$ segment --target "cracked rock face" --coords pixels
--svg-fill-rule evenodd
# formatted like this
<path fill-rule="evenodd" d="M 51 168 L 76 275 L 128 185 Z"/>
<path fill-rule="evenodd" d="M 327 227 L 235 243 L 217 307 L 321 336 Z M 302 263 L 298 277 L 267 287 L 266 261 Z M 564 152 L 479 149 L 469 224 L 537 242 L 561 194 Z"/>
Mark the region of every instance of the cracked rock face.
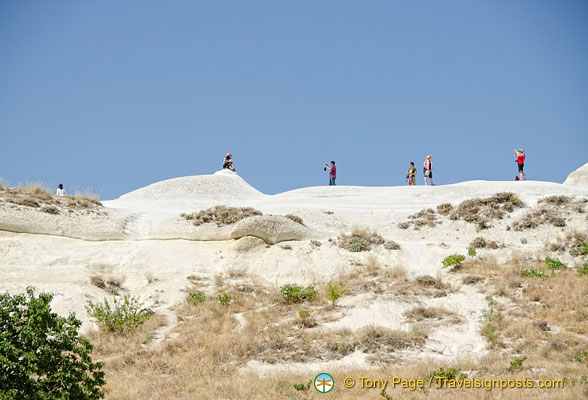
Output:
<path fill-rule="evenodd" d="M 588 162 L 574 171 L 568 176 L 564 182 L 564 184 L 569 185 L 578 186 L 588 188 Z"/>
<path fill-rule="evenodd" d="M 311 231 L 306 227 L 283 216 L 271 215 L 264 215 L 247 218 L 236 223 L 231 233 L 231 239 L 238 239 L 247 236 L 253 236 L 261 239 L 268 244 L 273 244 L 290 240 L 304 240 L 311 237 Z"/>

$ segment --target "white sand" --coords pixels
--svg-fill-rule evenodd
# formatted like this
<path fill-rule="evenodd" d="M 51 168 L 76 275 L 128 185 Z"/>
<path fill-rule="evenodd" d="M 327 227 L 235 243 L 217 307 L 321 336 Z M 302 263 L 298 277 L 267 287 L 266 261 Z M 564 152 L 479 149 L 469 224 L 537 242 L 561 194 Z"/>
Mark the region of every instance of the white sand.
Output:
<path fill-rule="evenodd" d="M 481 234 L 488 240 L 495 240 L 506 247 L 491 251 L 500 259 L 507 259 L 513 251 L 534 253 L 542 250 L 545 242 L 572 230 L 588 230 L 586 216 L 570 216 L 565 228 L 546 226 L 523 232 L 507 231 L 505 227 L 523 214 L 541 198 L 551 195 L 564 195 L 588 199 L 588 185 L 528 181 L 524 182 L 502 182 L 476 181 L 436 187 L 310 187 L 269 196 L 257 191 L 237 175 L 228 171 L 221 171 L 213 175 L 178 178 L 156 183 L 104 203 L 107 215 L 51 215 L 23 207 L 0 203 L 0 291 L 19 292 L 31 285 L 55 294 L 54 309 L 63 315 L 74 311 L 88 329 L 92 326 L 83 307 L 87 300 L 100 301 L 106 293 L 90 284 L 90 277 L 96 274 L 123 279 L 124 292 L 140 296 L 148 307 L 172 317 L 170 308 L 184 300 L 189 281 L 185 277 L 194 274 L 212 279 L 217 274 L 241 268 L 268 285 L 325 283 L 355 263 L 367 262 L 368 253 L 349 253 L 326 240 L 356 227 L 371 227 L 386 239 L 398 242 L 403 249 L 389 252 L 380 246 L 372 251 L 386 269 L 402 265 L 411 277 L 428 274 L 446 280 L 451 278 L 441 266 L 441 259 L 455 252 L 464 253 L 467 246 L 479 233 L 474 225 L 445 219 L 437 227 L 402 230 L 397 226 L 411 213 L 446 202 L 456 205 L 463 200 L 509 191 L 517 193 L 526 205 Z M 218 204 L 232 206 L 251 206 L 267 214 L 295 214 L 303 218 L 311 238 L 323 242 L 321 247 L 312 246 L 309 240 L 287 242 L 293 249 L 284 251 L 279 244 L 268 247 L 251 239 L 230 240 L 232 227 L 217 227 L 213 223 L 197 227 L 178 216 L 182 212 L 193 212 Z M 463 320 L 463 324 L 433 327 L 424 351 L 406 356 L 450 358 L 465 354 L 482 355 L 486 345 L 479 334 L 481 314 L 486 307 L 485 297 L 472 286 L 465 286 L 444 298 L 427 300 L 427 305 L 441 305 L 457 313 Z M 400 315 L 410 306 L 391 297 L 385 301 L 376 300 L 376 295 L 343 298 L 343 317 L 323 328 L 358 328 L 369 324 L 401 329 L 407 328 Z M 361 364 L 363 359 L 357 355 L 351 355 L 348 362 Z M 152 275 L 157 279 L 149 284 L 145 275 Z"/>

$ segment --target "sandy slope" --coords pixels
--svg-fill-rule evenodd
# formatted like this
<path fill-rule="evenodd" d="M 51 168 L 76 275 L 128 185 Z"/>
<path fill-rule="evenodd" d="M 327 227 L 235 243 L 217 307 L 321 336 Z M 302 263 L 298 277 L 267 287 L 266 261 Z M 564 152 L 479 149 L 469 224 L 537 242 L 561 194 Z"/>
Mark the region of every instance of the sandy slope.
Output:
<path fill-rule="evenodd" d="M 90 284 L 90 276 L 97 275 L 122 280 L 124 291 L 141 297 L 148 307 L 168 315 L 172 306 L 184 301 L 188 275 L 209 277 L 235 270 L 245 270 L 267 285 L 325 283 L 354 264 L 367 262 L 368 253 L 349 253 L 328 240 L 359 226 L 374 229 L 386 239 L 398 242 L 402 250 L 389 251 L 379 247 L 371 252 L 385 268 L 404 267 L 409 276 L 429 275 L 451 281 L 451 277 L 441 267 L 441 260 L 452 253 L 463 252 L 474 237 L 481 235 L 475 226 L 462 221 L 444 220 L 435 228 L 399 229 L 398 224 L 417 211 L 447 202 L 455 205 L 464 200 L 508 191 L 517 193 L 527 205 L 483 232 L 483 236 L 505 246 L 492 252 L 501 260 L 515 251 L 530 254 L 542 249 L 546 241 L 573 230 L 587 230 L 588 223 L 584 215 L 569 215 L 566 228 L 547 226 L 520 233 L 505 228 L 524 214 L 541 198 L 551 195 L 567 195 L 577 199 L 588 198 L 588 187 L 542 182 L 498 182 L 476 181 L 436 187 L 310 187 L 269 196 L 257 191 L 237 175 L 228 171 L 221 171 L 213 175 L 178 178 L 156 183 L 104 203 L 106 215 L 94 218 L 90 216 L 46 215 L 20 207 L 0 206 L 0 290 L 19 291 L 30 285 L 55 293 L 54 307 L 59 313 L 75 312 L 87 328 L 91 326 L 84 309 L 86 300 L 100 301 L 108 293 Z M 256 239 L 230 240 L 230 227 L 217 228 L 213 223 L 198 227 L 179 217 L 180 212 L 192 212 L 218 204 L 233 206 L 251 206 L 267 214 L 295 214 L 301 217 L 311 233 L 308 237 L 323 242 L 321 247 L 312 246 L 309 240 L 289 242 L 292 250 L 286 250 L 279 245 L 267 246 Z M 420 299 L 428 305 L 444 305 L 458 314 L 464 322 L 456 328 L 441 326 L 432 331 L 424 351 L 406 357 L 453 357 L 466 354 L 478 355 L 483 353 L 485 344 L 479 334 L 479 320 L 486 303 L 484 297 L 473 288 L 459 286 L 457 291 L 442 299 Z M 406 329 L 400 314 L 409 306 L 394 298 L 350 297 L 341 302 L 346 308 L 342 318 L 333 323 L 332 327 L 348 327 L 353 329 L 370 324 Z M 363 362 L 356 354 L 350 362 Z"/>

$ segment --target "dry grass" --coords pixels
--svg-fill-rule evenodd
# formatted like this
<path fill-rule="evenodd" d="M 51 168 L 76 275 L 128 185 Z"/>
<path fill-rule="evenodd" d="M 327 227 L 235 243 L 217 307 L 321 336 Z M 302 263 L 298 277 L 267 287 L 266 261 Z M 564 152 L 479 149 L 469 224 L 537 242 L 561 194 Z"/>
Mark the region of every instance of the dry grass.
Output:
<path fill-rule="evenodd" d="M 503 192 L 505 193 L 499 193 L 487 198 L 479 198 L 467 200 L 460 203 L 458 207 L 449 213 L 450 220 L 462 220 L 472 224 L 476 224 L 479 229 L 484 229 L 489 228 L 492 220 L 502 219 L 506 213 L 511 213 L 517 208 L 523 207 L 523 202 L 513 193 Z"/>
<path fill-rule="evenodd" d="M 407 319 L 418 322 L 428 320 L 444 320 L 449 323 L 454 324 L 461 322 L 461 318 L 454 312 L 442 307 L 429 307 L 417 306 L 407 311 L 403 314 Z"/>
<path fill-rule="evenodd" d="M 31 208 L 38 208 L 40 211 L 51 214 L 57 214 L 64 210 L 84 210 L 96 212 L 102 206 L 97 195 L 88 193 L 77 194 L 73 196 L 56 196 L 48 189 L 39 183 L 35 183 L 14 188 L 0 187 L 0 200 L 4 200 L 5 202 Z"/>
<path fill-rule="evenodd" d="M 304 223 L 301 217 L 292 214 L 288 214 L 284 216 L 293 221 L 302 225 L 304 225 Z"/>
<path fill-rule="evenodd" d="M 414 230 L 420 230 L 421 227 L 434 227 L 441 222 L 437 217 L 435 210 L 430 208 L 422 210 L 415 214 L 411 215 L 407 218 L 410 220 L 399 224 L 400 229 L 407 229 L 412 224 Z"/>
<path fill-rule="evenodd" d="M 336 385 L 332 395 L 319 395 L 312 389 L 307 392 L 295 391 L 294 383 L 305 383 L 317 374 L 303 369 L 298 372 L 277 374 L 263 377 L 244 367 L 253 359 L 269 363 L 338 360 L 356 350 L 366 353 L 372 369 L 333 369 L 329 371 L 339 383 L 347 376 L 391 379 L 394 375 L 405 378 L 423 379 L 443 367 L 453 367 L 466 372 L 469 377 L 494 379 L 515 378 L 545 379 L 550 378 L 567 378 L 565 389 L 510 389 L 499 392 L 502 399 L 538 398 L 581 398 L 588 393 L 580 378 L 588 372 L 588 357 L 581 356 L 588 348 L 586 341 L 579 334 L 586 335 L 584 320 L 578 315 L 560 312 L 569 309 L 575 313 L 587 310 L 587 278 L 569 275 L 570 271 L 559 271 L 555 276 L 546 280 L 522 280 L 509 291 L 511 306 L 493 304 L 494 317 L 488 318 L 495 330 L 496 340 L 489 355 L 479 360 L 456 360 L 450 364 L 429 360 L 398 364 L 402 351 L 416 351 L 427 342 L 426 333 L 419 329 L 399 331 L 376 327 L 368 327 L 355 331 L 322 329 L 321 324 L 330 317 L 330 308 L 322 303 L 286 306 L 276 302 L 276 291 L 251 282 L 240 281 L 239 285 L 216 288 L 206 281 L 191 279 L 195 283 L 208 285 L 213 300 L 219 292 L 228 292 L 234 298 L 230 306 L 223 306 L 211 300 L 201 304 L 186 304 L 176 309 L 180 324 L 173 330 L 177 337 L 158 346 L 151 345 L 155 331 L 164 322 L 151 319 L 134 333 L 115 335 L 93 331 L 89 336 L 95 346 L 94 358 L 106 361 L 107 398 L 125 399 L 146 398 L 169 399 L 236 399 L 244 397 L 266 400 L 280 398 L 303 399 L 320 397 L 343 399 L 381 399 L 379 390 L 361 388 L 345 389 L 342 384 Z M 402 268 L 387 270 L 374 255 L 346 277 L 357 284 L 355 290 L 368 281 L 383 282 L 391 293 L 398 293 L 396 289 L 410 287 L 417 291 L 440 290 L 448 285 L 432 277 L 421 277 L 414 281 L 408 281 Z M 464 264 L 464 271 L 486 278 L 489 292 L 504 279 L 511 280 L 534 260 L 515 259 L 505 265 L 499 265 L 490 257 Z M 394 398 L 437 399 L 486 399 L 494 393 L 479 389 L 436 389 L 422 390 L 394 389 L 389 385 L 386 392 Z M 452 323 L 452 311 L 427 307 L 418 307 L 407 312 L 406 316 L 417 321 L 432 321 Z M 524 291 L 532 285 L 542 285 L 552 280 L 554 287 L 543 292 L 539 301 L 546 304 L 540 307 L 533 303 Z M 312 312 L 313 323 L 305 324 L 298 315 L 303 308 Z M 527 357 L 520 369 L 509 370 L 510 362 L 522 356 Z M 246 322 L 242 324 L 236 314 L 242 315 Z M 558 294 L 557 285 L 563 285 L 563 290 Z M 240 290 L 240 286 L 250 286 L 248 290 Z"/>
<path fill-rule="evenodd" d="M 393 241 L 387 241 L 377 233 L 367 228 L 362 228 L 362 229 L 355 227 L 349 235 L 343 234 L 338 238 L 337 243 L 339 247 L 353 252 L 370 251 L 372 246 L 383 245 L 388 250 L 396 250 L 400 249 L 400 245 Z"/>
<path fill-rule="evenodd" d="M 250 207 L 245 207 L 241 208 L 222 206 L 214 206 L 214 207 L 201 211 L 188 214 L 184 213 L 180 214 L 181 217 L 193 221 L 193 225 L 197 226 L 206 223 L 211 223 L 213 222 L 220 226 L 233 224 L 248 217 L 262 215 L 261 212 Z"/>
<path fill-rule="evenodd" d="M 575 213 L 584 213 L 585 200 L 574 200 L 570 197 L 566 196 L 550 196 L 539 200 L 536 206 L 528 212 L 518 221 L 516 221 L 512 224 L 515 231 L 519 231 L 536 228 L 541 225 L 547 224 L 557 227 L 565 227 L 567 224 L 565 218 Z"/>

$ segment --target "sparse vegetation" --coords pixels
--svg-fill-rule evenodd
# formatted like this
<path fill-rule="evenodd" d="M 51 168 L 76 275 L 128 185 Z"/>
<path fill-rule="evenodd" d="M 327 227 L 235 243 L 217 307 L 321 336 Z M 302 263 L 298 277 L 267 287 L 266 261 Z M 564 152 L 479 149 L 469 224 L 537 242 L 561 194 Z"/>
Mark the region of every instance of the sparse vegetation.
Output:
<path fill-rule="evenodd" d="M 405 311 L 403 315 L 408 319 L 416 321 L 431 320 L 441 320 L 443 319 L 450 323 L 459 323 L 461 320 L 457 314 L 453 312 L 442 307 L 429 307 L 417 306 Z"/>
<path fill-rule="evenodd" d="M 206 297 L 204 292 L 202 291 L 196 291 L 194 292 L 189 292 L 187 297 L 186 300 L 189 304 L 201 304 L 205 302 L 206 301 Z"/>
<path fill-rule="evenodd" d="M 455 208 L 449 203 L 443 203 L 438 206 L 437 207 L 437 212 L 442 215 L 445 216 L 449 215 L 453 210 Z"/>
<path fill-rule="evenodd" d="M 500 310 L 496 310 L 494 301 L 490 298 L 488 305 L 488 310 L 482 315 L 486 321 L 486 323 L 482 330 L 482 334 L 491 347 L 495 347 L 498 337 L 498 325 L 503 321 L 503 316 Z"/>
<path fill-rule="evenodd" d="M 320 247 L 321 246 L 321 242 L 316 240 L 312 240 L 311 239 L 310 244 L 316 247 Z"/>
<path fill-rule="evenodd" d="M 470 244 L 470 247 L 474 248 L 481 249 L 485 248 L 487 245 L 485 238 L 478 236 L 480 237 L 476 237 Z"/>
<path fill-rule="evenodd" d="M 292 214 L 288 214 L 284 216 L 293 221 L 302 225 L 304 225 L 302 218 L 298 216 Z"/>
<path fill-rule="evenodd" d="M 231 301 L 232 297 L 230 294 L 226 293 L 223 293 L 218 295 L 218 300 L 221 305 L 229 305 L 229 304 Z"/>
<path fill-rule="evenodd" d="M 567 269 L 567 266 L 557 259 L 553 259 L 548 257 L 544 260 L 546 267 L 553 271 L 557 270 L 566 269 Z"/>
<path fill-rule="evenodd" d="M 399 224 L 399 227 L 406 230 L 412 223 L 414 230 L 418 230 L 422 227 L 426 226 L 431 227 L 435 227 L 437 223 L 440 223 L 439 219 L 437 218 L 435 210 L 430 208 L 422 210 L 415 214 L 411 215 L 407 218 L 410 220 Z"/>
<path fill-rule="evenodd" d="M 502 219 L 506 213 L 511 213 L 517 208 L 523 207 L 522 201 L 513 193 L 504 192 L 498 193 L 490 197 L 481 199 L 477 198 L 464 201 L 455 209 L 449 215 L 449 219 L 454 220 L 462 220 L 477 225 L 478 229 L 485 229 L 490 227 L 491 220 Z"/>
<path fill-rule="evenodd" d="M 283 302 L 287 304 L 307 302 L 312 302 L 315 298 L 317 296 L 317 292 L 313 286 L 309 286 L 305 288 L 299 286 L 285 285 L 280 288 L 280 292 Z"/>
<path fill-rule="evenodd" d="M 477 255 L 476 248 L 474 247 L 469 247 L 468 250 L 468 256 L 473 257 Z"/>
<path fill-rule="evenodd" d="M 459 264 L 465 260 L 465 256 L 457 254 L 454 254 L 447 257 L 442 261 L 443 267 L 449 267 L 454 266 Z"/>
<path fill-rule="evenodd" d="M 573 199 L 567 196 L 549 196 L 538 201 L 537 206 L 525 214 L 520 220 L 513 223 L 513 227 L 515 231 L 520 231 L 535 228 L 544 224 L 549 224 L 558 227 L 564 227 L 567 225 L 565 217 L 571 213 L 583 213 L 583 203 L 580 201 L 573 201 Z"/>
<path fill-rule="evenodd" d="M 2 199 L 8 203 L 14 204 L 30 208 L 37 208 L 42 212 L 54 215 L 58 214 L 63 210 L 69 210 L 73 211 L 80 210 L 86 210 L 92 212 L 102 212 L 97 209 L 102 206 L 97 195 L 88 193 L 78 194 L 74 196 L 56 196 L 42 184 L 34 183 L 29 185 L 14 188 L 0 187 L 0 201 Z"/>
<path fill-rule="evenodd" d="M 522 367 L 523 363 L 527 358 L 528 357 L 524 356 L 520 358 L 517 358 L 513 361 L 510 362 L 510 366 L 507 370 L 507 371 L 511 372 L 515 370 L 523 368 Z"/>
<path fill-rule="evenodd" d="M 214 223 L 218 226 L 228 225 L 233 224 L 241 220 L 249 217 L 262 215 L 261 212 L 250 207 L 245 207 L 241 208 L 222 206 L 215 206 L 204 210 L 188 214 L 184 213 L 179 215 L 183 218 L 192 221 L 194 226 L 198 226 L 207 223 Z"/>
<path fill-rule="evenodd" d="M 440 369 L 432 372 L 426 376 L 423 380 L 427 382 L 431 380 L 438 385 L 448 381 L 460 381 L 466 379 L 468 376 L 459 369 L 455 368 L 447 368 L 441 367 Z"/>
<path fill-rule="evenodd" d="M 371 251 L 372 246 L 383 245 L 388 250 L 396 250 L 400 249 L 400 245 L 393 241 L 386 241 L 377 233 L 366 228 L 362 229 L 354 228 L 350 235 L 342 234 L 337 242 L 338 246 L 352 252 Z"/>
<path fill-rule="evenodd" d="M 522 270 L 520 274 L 521 274 L 522 277 L 531 278 L 548 278 L 548 276 L 542 272 L 535 269 L 525 269 L 527 270 Z"/>
<path fill-rule="evenodd" d="M 126 295 L 120 300 L 114 297 L 112 306 L 105 297 L 103 304 L 88 301 L 86 307 L 87 314 L 95 319 L 98 325 L 102 330 L 110 332 L 122 332 L 126 330 L 133 329 L 141 325 L 150 318 L 151 314 L 143 310 L 141 305 L 136 297 Z"/>
<path fill-rule="evenodd" d="M 293 384 L 294 389 L 297 391 L 301 391 L 306 392 L 310 389 L 312 382 L 312 380 L 310 380 L 305 384 L 301 383 L 297 384 Z"/>
<path fill-rule="evenodd" d="M 326 296 L 329 301 L 334 305 L 338 300 L 340 298 L 348 292 L 345 288 L 346 287 L 342 284 L 335 285 L 330 282 L 329 282 L 326 287 Z"/>

